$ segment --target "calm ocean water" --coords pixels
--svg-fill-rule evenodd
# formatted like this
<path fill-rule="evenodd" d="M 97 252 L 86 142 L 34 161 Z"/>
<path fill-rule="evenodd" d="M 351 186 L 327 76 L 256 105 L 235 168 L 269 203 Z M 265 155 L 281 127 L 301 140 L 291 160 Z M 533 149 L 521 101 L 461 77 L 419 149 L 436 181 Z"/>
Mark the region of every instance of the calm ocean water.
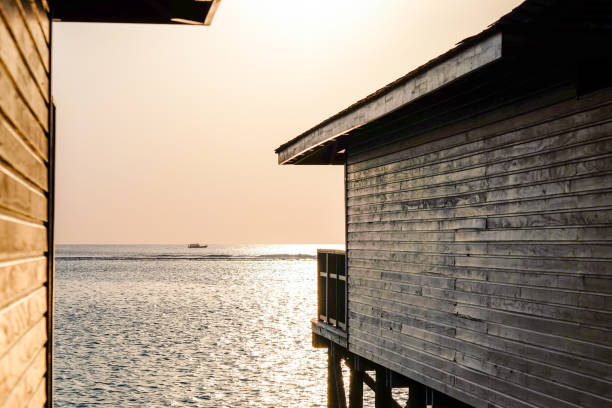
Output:
<path fill-rule="evenodd" d="M 188 249 L 183 246 L 61 246 L 57 247 L 55 320 L 54 395 L 56 407 L 322 407 L 326 406 L 326 351 L 312 349 L 309 320 L 316 315 L 315 256 L 317 247 L 340 248 L 328 245 L 214 246 L 204 249 Z"/>

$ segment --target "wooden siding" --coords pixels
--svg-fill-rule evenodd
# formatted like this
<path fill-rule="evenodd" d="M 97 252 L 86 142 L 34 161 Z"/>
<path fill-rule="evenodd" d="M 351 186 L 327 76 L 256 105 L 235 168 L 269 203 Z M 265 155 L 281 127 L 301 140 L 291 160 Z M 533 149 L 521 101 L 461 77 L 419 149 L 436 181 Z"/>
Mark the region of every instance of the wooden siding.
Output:
<path fill-rule="evenodd" d="M 50 21 L 48 11 L 39 0 L 0 0 L 0 407 L 42 407 L 47 401 L 48 328 L 48 254 L 49 140 Z"/>
<path fill-rule="evenodd" d="M 612 88 L 535 107 L 533 101 L 523 104 L 525 111 L 517 113 L 515 108 L 497 111 L 385 145 L 379 142 L 347 149 L 347 242 L 349 321 L 349 350 L 477 407 L 612 407 Z"/>

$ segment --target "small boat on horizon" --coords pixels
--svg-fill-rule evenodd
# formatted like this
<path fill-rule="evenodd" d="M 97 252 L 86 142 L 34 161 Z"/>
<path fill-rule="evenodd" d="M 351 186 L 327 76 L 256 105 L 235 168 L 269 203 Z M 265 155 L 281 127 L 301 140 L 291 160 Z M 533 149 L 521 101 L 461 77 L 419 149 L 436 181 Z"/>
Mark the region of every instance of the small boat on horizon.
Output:
<path fill-rule="evenodd" d="M 208 245 L 204 244 L 206 245 L 201 245 L 198 243 L 190 243 L 192 244 L 188 244 L 188 248 L 207 248 Z"/>

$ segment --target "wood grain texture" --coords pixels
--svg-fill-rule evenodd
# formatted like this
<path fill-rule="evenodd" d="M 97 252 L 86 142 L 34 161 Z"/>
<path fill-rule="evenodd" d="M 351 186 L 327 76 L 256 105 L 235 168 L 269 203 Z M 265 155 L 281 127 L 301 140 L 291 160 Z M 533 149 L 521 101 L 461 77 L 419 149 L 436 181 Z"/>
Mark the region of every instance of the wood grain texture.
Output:
<path fill-rule="evenodd" d="M 363 143 L 357 148 L 347 147 L 347 245 L 349 321 L 349 350 L 477 407 L 554 407 L 607 406 L 612 399 L 612 141 L 612 89 L 605 89 L 578 99 L 567 99 L 505 118 L 497 111 L 410 138 L 396 139 L 391 144 Z"/>
<path fill-rule="evenodd" d="M 33 359 L 31 363 L 26 369 L 24 373 L 5 402 L 2 408 L 19 408 L 23 406 L 25 402 L 32 400 L 44 377 L 46 370 L 46 348 L 43 348 Z"/>
<path fill-rule="evenodd" d="M 0 119 L 3 128 L 2 132 L 6 133 L 9 128 L 20 137 L 29 148 L 43 160 L 47 160 L 48 150 L 47 139 L 43 129 L 37 121 L 32 113 L 27 107 L 19 95 L 3 67 L 0 65 L 0 110 L 5 115 L 0 115 Z"/>
<path fill-rule="evenodd" d="M 43 255 L 47 248 L 46 229 L 43 225 L 39 225 L 23 221 L 0 214 L 0 261 L 5 260 L 10 260 Z"/>
<path fill-rule="evenodd" d="M 38 354 L 43 347 L 47 339 L 46 324 L 46 319 L 43 318 L 31 329 L 23 336 L 17 342 L 0 360 L 0 406 L 6 401 L 26 369 L 31 365 L 32 361 Z"/>
<path fill-rule="evenodd" d="M 0 312 L 0 359 L 7 351 L 32 325 L 40 320 L 46 311 L 46 304 L 47 292 L 45 287 L 40 287 L 32 293 L 14 303 L 9 307 Z"/>
<path fill-rule="evenodd" d="M 0 0 L 0 407 L 43 407 L 47 398 L 46 377 L 49 360 L 48 328 L 49 285 L 48 238 L 47 234 L 49 207 L 49 169 L 48 165 L 49 143 L 49 34 L 50 26 L 48 5 L 37 0 Z"/>
<path fill-rule="evenodd" d="M 48 42 L 49 32 L 44 32 L 35 9 L 36 6 L 32 4 L 32 0 L 13 0 L 16 2 L 22 13 L 38 51 L 42 58 L 46 68 L 49 69 L 49 46 Z M 50 28 L 50 24 L 45 24 L 46 29 Z"/>
<path fill-rule="evenodd" d="M 4 166 L 0 162 L 0 208 L 16 213 L 35 220 L 47 221 L 47 199 L 42 192 L 14 171 Z"/>
<path fill-rule="evenodd" d="M 47 167 L 43 160 L 37 156 L 34 152 L 18 135 L 0 114 L 0 158 L 11 165 L 19 174 L 42 190 L 46 190 L 48 186 L 48 180 Z"/>
<path fill-rule="evenodd" d="M 0 10 L 15 41 L 18 46 L 22 56 L 26 62 L 29 69 L 38 86 L 39 90 L 47 103 L 49 101 L 48 88 L 48 66 L 43 62 L 43 58 L 40 54 L 34 43 L 16 0 L 0 0 Z"/>
<path fill-rule="evenodd" d="M 30 0 L 34 14 L 36 17 L 46 41 L 48 44 L 50 41 L 50 23 L 51 23 L 48 11 L 45 6 L 41 0 Z"/>
<path fill-rule="evenodd" d="M 27 408 L 39 408 L 44 407 L 47 399 L 46 386 L 46 382 L 44 377 L 39 383 L 37 389 L 31 397 L 27 405 Z"/>
<path fill-rule="evenodd" d="M 4 20 L 0 18 L 0 58 L 2 61 L 29 109 L 33 112 L 37 120 L 46 131 L 48 124 L 47 109 L 46 102 L 43 96 L 44 91 L 38 85 L 36 80 L 33 76 L 25 59 Z M 46 78 L 46 73 L 41 73 L 41 78 Z M 48 81 L 42 84 L 48 86 Z"/>
<path fill-rule="evenodd" d="M 40 287 L 46 282 L 46 273 L 47 262 L 45 257 L 40 256 L 34 258 L 5 262 L 0 263 L 0 310 L 7 306 L 13 302 Z"/>

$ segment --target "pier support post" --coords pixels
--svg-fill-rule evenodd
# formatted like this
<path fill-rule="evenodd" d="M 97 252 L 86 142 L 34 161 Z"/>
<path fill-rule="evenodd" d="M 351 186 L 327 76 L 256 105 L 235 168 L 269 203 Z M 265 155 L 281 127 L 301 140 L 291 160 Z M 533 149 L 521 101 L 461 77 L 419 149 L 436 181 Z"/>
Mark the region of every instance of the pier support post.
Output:
<path fill-rule="evenodd" d="M 409 398 L 407 403 L 406 408 L 422 408 L 426 407 L 426 388 L 424 385 L 414 382 L 409 386 Z"/>
<path fill-rule="evenodd" d="M 328 349 L 328 408 L 346 408 L 346 398 L 341 368 L 341 360 L 338 355 L 338 351 L 334 343 L 331 343 Z"/>
<path fill-rule="evenodd" d="M 364 380 L 363 371 L 359 371 L 356 369 L 352 368 L 350 373 L 349 396 L 349 408 L 363 408 L 363 382 Z"/>
<path fill-rule="evenodd" d="M 375 398 L 375 408 L 384 408 L 391 407 L 392 401 L 391 387 L 387 383 L 387 378 L 386 368 L 382 367 L 376 367 Z"/>
<path fill-rule="evenodd" d="M 332 345 L 330 344 L 328 348 L 328 357 L 327 390 L 327 404 L 328 408 L 338 408 L 337 401 L 337 395 L 335 383 L 335 377 L 334 360 L 332 350 Z"/>

